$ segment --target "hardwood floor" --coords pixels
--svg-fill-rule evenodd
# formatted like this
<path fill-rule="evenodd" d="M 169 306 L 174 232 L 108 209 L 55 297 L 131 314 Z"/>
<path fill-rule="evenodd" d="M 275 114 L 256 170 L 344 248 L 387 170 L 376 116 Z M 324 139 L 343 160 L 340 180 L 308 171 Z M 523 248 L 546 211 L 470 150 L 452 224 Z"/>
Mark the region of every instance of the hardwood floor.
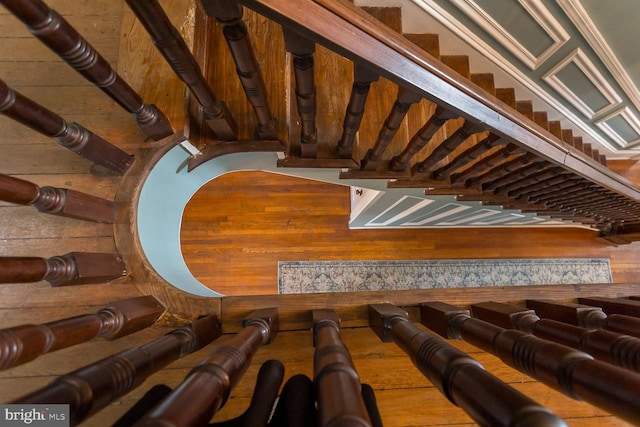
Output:
<path fill-rule="evenodd" d="M 596 239 L 593 231 L 574 228 L 540 228 L 349 230 L 348 225 L 350 203 L 348 187 L 264 172 L 233 172 L 210 182 L 196 193 L 185 209 L 181 232 L 181 244 L 186 263 L 196 278 L 212 289 L 227 295 L 260 295 L 277 293 L 277 262 L 288 260 L 390 260 L 413 259 L 515 258 L 593 257 L 610 259 L 613 277 L 616 283 L 637 282 L 640 265 L 638 244 L 614 247 Z M 637 166 L 627 164 L 627 174 L 633 179 Z"/>

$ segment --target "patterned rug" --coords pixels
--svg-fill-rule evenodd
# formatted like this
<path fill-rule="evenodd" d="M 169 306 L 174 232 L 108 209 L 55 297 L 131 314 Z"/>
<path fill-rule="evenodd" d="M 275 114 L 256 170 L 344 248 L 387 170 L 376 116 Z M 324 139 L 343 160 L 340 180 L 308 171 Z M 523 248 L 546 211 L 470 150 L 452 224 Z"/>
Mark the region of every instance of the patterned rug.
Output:
<path fill-rule="evenodd" d="M 612 283 L 609 259 L 575 258 L 577 259 L 485 259 L 439 260 L 376 261 L 279 261 L 279 293 L 283 294 L 393 290 L 495 286 L 508 286 L 546 284 L 569 284 Z"/>

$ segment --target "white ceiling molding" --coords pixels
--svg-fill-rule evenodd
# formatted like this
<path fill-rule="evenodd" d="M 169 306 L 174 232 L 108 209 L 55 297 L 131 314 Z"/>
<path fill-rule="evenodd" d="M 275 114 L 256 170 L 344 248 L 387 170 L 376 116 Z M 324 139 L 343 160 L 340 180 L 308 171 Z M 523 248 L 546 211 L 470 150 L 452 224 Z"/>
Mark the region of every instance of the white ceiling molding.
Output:
<path fill-rule="evenodd" d="M 618 60 L 616 56 L 580 2 L 580 0 L 565 0 L 557 2 L 604 64 L 637 108 L 640 108 L 640 91 L 622 65 Z"/>
<path fill-rule="evenodd" d="M 541 87 L 534 81 L 517 68 L 486 42 L 465 26 L 446 10 L 438 5 L 435 1 L 427 0 L 410 0 L 478 52 L 495 64 L 507 74 L 537 96 L 565 118 L 591 138 L 594 143 L 598 144 L 611 152 L 607 156 L 613 158 L 629 158 L 631 153 L 621 149 L 611 141 L 604 137 L 575 113 Z"/>
<path fill-rule="evenodd" d="M 545 61 L 566 43 L 570 36 L 552 16 L 548 10 L 539 2 L 534 2 L 530 0 L 519 0 L 520 3 L 554 42 L 554 43 L 541 54 L 537 56 L 520 43 L 514 36 L 473 0 L 449 0 L 477 24 L 490 34 L 503 46 L 518 58 L 531 69 L 534 70 Z"/>
<path fill-rule="evenodd" d="M 557 64 L 550 69 L 543 77 L 543 79 L 589 119 L 592 120 L 596 117 L 607 112 L 619 105 L 623 101 L 619 95 L 595 66 L 582 50 L 578 48 Z M 556 75 L 571 63 L 575 64 L 587 78 L 609 103 L 609 104 L 595 111 L 588 105 L 581 96 L 573 91 Z"/>
<path fill-rule="evenodd" d="M 618 132 L 606 122 L 619 115 L 639 136 L 640 134 L 640 119 L 633 113 L 629 107 L 625 107 L 608 115 L 598 120 L 595 124 L 598 126 L 621 146 L 626 149 L 629 149 L 640 143 L 640 139 L 637 139 L 630 141 L 625 140 Z"/>

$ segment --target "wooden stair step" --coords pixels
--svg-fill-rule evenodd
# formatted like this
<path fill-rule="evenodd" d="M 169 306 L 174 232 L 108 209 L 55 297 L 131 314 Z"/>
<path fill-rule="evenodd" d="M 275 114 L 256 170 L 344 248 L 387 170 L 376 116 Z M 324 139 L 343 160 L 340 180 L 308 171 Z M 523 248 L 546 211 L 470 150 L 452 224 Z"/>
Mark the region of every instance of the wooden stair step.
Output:
<path fill-rule="evenodd" d="M 410 41 L 430 55 L 439 60 L 440 58 L 440 51 L 439 38 L 438 34 L 430 34 L 426 33 L 416 34 L 409 33 L 404 35 L 405 38 Z"/>
<path fill-rule="evenodd" d="M 574 142 L 573 131 L 570 129 L 562 129 L 562 138 L 563 142 L 573 147 L 574 146 Z"/>
<path fill-rule="evenodd" d="M 549 128 L 548 129 L 554 136 L 561 140 L 562 140 L 562 130 L 561 125 L 559 121 L 549 121 L 548 124 Z"/>
<path fill-rule="evenodd" d="M 398 33 L 402 33 L 401 7 L 378 7 L 364 6 L 360 8 L 379 21 Z"/>
<path fill-rule="evenodd" d="M 464 77 L 470 80 L 471 78 L 469 59 L 468 55 L 441 55 L 440 61 Z"/>
<path fill-rule="evenodd" d="M 528 100 L 517 100 L 516 103 L 516 110 L 527 117 L 528 118 L 532 120 L 534 120 L 534 116 L 533 107 L 532 101 Z"/>
<path fill-rule="evenodd" d="M 494 79 L 494 75 L 491 73 L 471 73 L 471 80 L 472 82 L 493 95 L 495 95 L 496 91 Z"/>
<path fill-rule="evenodd" d="M 546 111 L 534 111 L 534 121 L 540 126 L 544 129 L 547 130 L 549 129 L 548 119 L 548 115 Z"/>
<path fill-rule="evenodd" d="M 514 108 L 516 107 L 516 103 L 515 88 L 496 88 L 496 97 L 506 104 Z"/>

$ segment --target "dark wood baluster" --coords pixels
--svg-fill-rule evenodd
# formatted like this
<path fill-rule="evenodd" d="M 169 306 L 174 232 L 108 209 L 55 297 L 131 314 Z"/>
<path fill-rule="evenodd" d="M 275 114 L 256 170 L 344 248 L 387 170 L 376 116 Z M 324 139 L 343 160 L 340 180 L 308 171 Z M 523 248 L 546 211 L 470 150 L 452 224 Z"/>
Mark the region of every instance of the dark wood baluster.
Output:
<path fill-rule="evenodd" d="M 579 182 L 562 189 L 547 193 L 542 196 L 536 197 L 530 197 L 530 201 L 538 203 L 544 203 L 548 205 L 555 205 L 564 202 L 569 203 L 578 199 L 584 195 L 591 194 L 592 192 L 592 184 L 588 182 Z"/>
<path fill-rule="evenodd" d="M 358 132 L 365 109 L 365 105 L 371 84 L 379 79 L 379 74 L 356 62 L 354 65 L 354 81 L 352 88 L 349 102 L 346 109 L 343 125 L 343 132 L 341 138 L 337 144 L 337 152 L 341 155 L 351 155 L 356 134 Z"/>
<path fill-rule="evenodd" d="M 109 64 L 66 20 L 40 0 L 0 0 L 2 4 L 28 27 L 29 31 L 37 37 L 48 47 L 88 80 L 93 83 L 109 96 L 124 109 L 133 115 L 142 131 L 155 140 L 159 140 L 172 134 L 173 131 L 167 117 L 154 105 L 146 105 L 142 99 L 113 69 Z"/>
<path fill-rule="evenodd" d="M 0 80 L 0 112 L 17 121 L 47 136 L 57 138 L 59 144 L 94 162 L 112 170 L 120 174 L 124 174 L 133 162 L 133 157 L 76 123 L 69 124 L 61 117 L 49 110 L 8 87 L 4 81 Z"/>
<path fill-rule="evenodd" d="M 433 334 L 422 331 L 410 322 L 405 311 L 390 304 L 369 304 L 369 324 L 382 341 L 387 342 L 393 341 L 409 356 L 414 364 L 427 379 L 450 401 L 461 408 L 480 425 L 487 426 L 534 425 L 563 426 L 567 425 L 548 410 L 487 372 L 477 361 Z"/>
<path fill-rule="evenodd" d="M 316 348 L 314 355 L 314 382 L 317 393 L 319 426 L 346 425 L 363 427 L 372 425 L 361 393 L 362 387 L 356 370 L 353 364 L 348 350 L 340 338 L 340 320 L 337 314 L 332 310 L 313 310 L 313 324 L 314 344 Z"/>
<path fill-rule="evenodd" d="M 489 168 L 488 171 L 478 176 L 468 179 L 465 184 L 470 187 L 483 187 L 484 184 L 495 180 L 515 172 L 521 169 L 532 162 L 539 162 L 540 160 L 537 156 L 527 153 L 508 160 L 515 154 L 519 152 L 519 148 L 513 146 L 510 144 L 502 150 L 478 163 L 480 167 L 475 172 L 480 172 L 483 168 Z"/>
<path fill-rule="evenodd" d="M 491 302 L 484 302 L 471 305 L 474 317 L 507 329 L 515 329 L 570 347 L 586 352 L 595 358 L 640 373 L 640 339 L 610 331 L 589 329 L 549 319 L 540 319 L 534 310 L 503 303 Z"/>
<path fill-rule="evenodd" d="M 507 141 L 494 134 L 489 134 L 489 135 L 462 153 L 451 161 L 446 165 L 433 172 L 432 178 L 444 180 L 450 176 L 459 169 L 474 161 L 480 156 L 484 154 L 494 147 L 507 144 Z"/>
<path fill-rule="evenodd" d="M 459 146 L 472 136 L 485 130 L 477 125 L 466 120 L 461 127 L 439 145 L 423 160 L 415 165 L 412 170 L 413 175 L 423 175 L 428 174 L 433 166 L 450 154 Z"/>
<path fill-rule="evenodd" d="M 248 100 L 254 110 L 258 122 L 257 139 L 277 139 L 276 121 L 270 112 L 265 85 L 260 68 L 253 51 L 247 31 L 246 25 L 242 18 L 243 10 L 236 0 L 219 0 L 215 1 L 203 0 L 203 4 L 208 15 L 216 18 L 222 24 L 224 36 L 236 65 L 236 70 Z"/>
<path fill-rule="evenodd" d="M 522 149 L 515 144 L 509 143 L 502 149 L 490 155 L 460 172 L 451 175 L 451 183 L 462 183 L 466 182 L 474 177 L 481 175 L 484 172 L 492 169 L 499 165 L 511 156 L 522 152 Z M 479 181 L 477 185 L 481 185 Z"/>
<path fill-rule="evenodd" d="M 596 307 L 580 304 L 560 302 L 548 300 L 526 300 L 526 306 L 536 310 L 541 317 L 552 319 L 566 323 L 591 329 L 604 329 L 640 338 L 640 318 L 618 314 L 606 315 L 600 307 Z"/>
<path fill-rule="evenodd" d="M 559 191 L 563 191 L 567 189 L 576 185 L 576 180 L 582 180 L 578 177 L 573 177 L 574 179 L 563 181 L 559 176 L 556 183 L 553 183 L 553 181 L 546 181 L 550 185 L 541 189 L 526 193 L 523 197 L 524 198 L 531 202 L 538 200 L 545 195 Z"/>
<path fill-rule="evenodd" d="M 316 89 L 314 81 L 314 61 L 315 43 L 307 38 L 292 30 L 282 26 L 285 42 L 285 46 L 288 52 L 292 53 L 296 86 L 296 97 L 298 112 L 301 122 L 301 154 L 303 158 L 317 158 L 316 104 Z"/>
<path fill-rule="evenodd" d="M 203 77 L 201 69 L 179 32 L 172 24 L 157 0 L 127 0 L 127 4 L 147 31 L 156 47 L 179 78 L 183 81 L 202 107 L 205 121 L 215 134 L 217 139 L 228 141 L 237 139 L 237 125 L 226 105 L 221 101 L 217 100 L 212 90 Z"/>
<path fill-rule="evenodd" d="M 98 336 L 110 340 L 118 338 L 140 330 L 152 325 L 166 310 L 153 296 L 145 296 L 112 302 L 96 313 L 77 316 L 38 325 L 28 324 L 0 330 L 0 370 L 7 369 L 30 361 L 44 354 L 85 342 Z"/>
<path fill-rule="evenodd" d="M 270 343 L 278 332 L 278 309 L 272 308 L 254 311 L 243 320 L 243 329 L 232 338 L 216 348 L 213 353 L 192 370 L 178 387 L 137 424 L 141 426 L 156 425 L 185 427 L 206 425 L 212 417 L 226 402 L 230 393 L 249 367 L 252 358 L 261 345 Z"/>
<path fill-rule="evenodd" d="M 636 241 L 640 241 L 640 225 L 636 221 L 629 223 L 617 223 L 611 224 L 607 227 L 601 228 L 598 237 L 608 242 L 616 245 L 623 244 L 628 244 Z"/>
<path fill-rule="evenodd" d="M 599 307 L 601 307 L 606 314 L 621 314 L 636 317 L 640 317 L 640 301 L 622 299 L 598 297 L 582 297 L 578 299 L 579 303 Z"/>
<path fill-rule="evenodd" d="M 402 152 L 391 159 L 390 166 L 390 170 L 401 172 L 407 169 L 412 158 L 421 150 L 426 146 L 435 134 L 445 123 L 449 119 L 457 118 L 458 116 L 450 111 L 438 106 L 433 114 L 423 127 L 416 133 Z"/>
<path fill-rule="evenodd" d="M 0 257 L 0 283 L 23 283 L 36 282 L 44 280 L 48 282 L 53 286 L 64 286 L 107 282 L 126 275 L 127 271 L 121 256 L 117 254 L 73 252 L 60 256 L 55 256 L 47 259 L 38 257 Z"/>
<path fill-rule="evenodd" d="M 492 191 L 496 189 L 526 178 L 537 173 L 541 172 L 541 170 L 548 166 L 548 163 L 544 161 L 536 161 L 534 159 L 531 163 L 509 174 L 492 181 L 483 184 L 482 189 L 486 191 Z"/>
<path fill-rule="evenodd" d="M 202 348 L 221 335 L 221 326 L 216 314 L 198 319 L 189 325 L 176 330 L 140 347 L 129 349 L 59 377 L 43 388 L 13 401 L 12 403 L 25 404 L 70 404 L 70 425 L 76 425 L 88 417 L 139 386 L 152 374 L 176 360 Z"/>
<path fill-rule="evenodd" d="M 570 175 L 570 172 L 558 167 L 548 169 L 536 175 L 531 176 L 526 182 L 523 182 L 521 186 L 512 190 L 506 192 L 507 196 L 517 198 L 541 189 L 551 187 L 556 184 L 563 182 L 570 178 L 578 178 L 580 177 Z"/>
<path fill-rule="evenodd" d="M 31 182 L 6 175 L 0 173 L 0 200 L 22 205 L 32 205 L 42 212 L 68 217 L 105 223 L 113 223 L 115 214 L 115 203 L 111 201 L 73 190 L 47 186 L 41 187 Z"/>
<path fill-rule="evenodd" d="M 391 111 L 383 124 L 373 148 L 368 150 L 361 162 L 361 170 L 376 170 L 382 162 L 384 152 L 395 136 L 411 105 L 420 101 L 422 97 L 402 87 L 399 87 L 397 98 Z"/>
<path fill-rule="evenodd" d="M 451 339 L 462 339 L 483 350 L 497 356 L 506 364 L 563 393 L 572 398 L 581 399 L 632 423 L 640 423 L 640 408 L 637 404 L 640 398 L 640 375 L 595 359 L 586 353 L 515 330 L 502 328 L 478 319 L 471 318 L 468 311 L 451 305 L 439 302 L 421 304 L 421 321 L 426 326 L 442 336 Z"/>

